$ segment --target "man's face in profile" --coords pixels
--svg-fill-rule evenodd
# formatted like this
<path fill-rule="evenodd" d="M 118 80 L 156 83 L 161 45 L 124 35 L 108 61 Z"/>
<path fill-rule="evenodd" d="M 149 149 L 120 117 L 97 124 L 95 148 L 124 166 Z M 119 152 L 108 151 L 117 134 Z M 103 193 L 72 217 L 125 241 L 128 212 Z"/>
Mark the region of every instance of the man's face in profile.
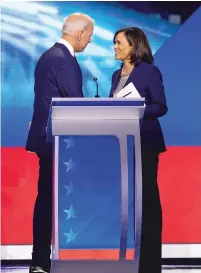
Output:
<path fill-rule="evenodd" d="M 93 33 L 94 27 L 92 23 L 91 23 L 82 31 L 81 32 L 79 38 L 79 40 L 78 45 L 76 50 L 77 52 L 81 52 L 84 51 L 84 50 L 91 41 L 91 38 Z"/>

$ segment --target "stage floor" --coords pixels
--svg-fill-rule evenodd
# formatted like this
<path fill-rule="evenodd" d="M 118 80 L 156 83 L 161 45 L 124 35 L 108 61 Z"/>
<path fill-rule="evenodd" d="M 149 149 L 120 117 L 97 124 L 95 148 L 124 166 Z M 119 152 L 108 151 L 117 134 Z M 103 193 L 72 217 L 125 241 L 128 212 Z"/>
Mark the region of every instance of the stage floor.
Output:
<path fill-rule="evenodd" d="M 163 268 L 162 273 L 201 273 L 201 269 L 194 269 L 196 268 L 188 269 L 190 268 L 177 269 L 173 267 L 168 267 L 170 268 Z M 20 273 L 27 273 L 28 271 L 28 266 L 1 266 L 1 272 L 5 272 Z"/>

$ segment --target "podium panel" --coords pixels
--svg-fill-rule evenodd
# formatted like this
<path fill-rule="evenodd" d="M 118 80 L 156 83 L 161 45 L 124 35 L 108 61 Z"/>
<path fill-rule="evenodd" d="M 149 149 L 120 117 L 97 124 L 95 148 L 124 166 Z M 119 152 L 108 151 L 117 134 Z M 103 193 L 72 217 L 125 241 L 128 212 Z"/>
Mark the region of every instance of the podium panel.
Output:
<path fill-rule="evenodd" d="M 58 198 L 58 210 L 56 211 L 54 222 L 59 224 L 55 230 L 55 236 L 59 236 L 57 244 L 58 252 L 56 256 L 60 259 L 65 259 L 70 260 L 73 256 L 68 253 L 72 250 L 79 250 L 80 258 L 119 260 L 119 255 L 121 232 L 121 172 L 120 149 L 118 137 L 113 136 L 59 136 L 58 143 L 58 186 L 56 190 Z M 129 188 L 128 205 L 129 217 L 128 221 L 127 250 L 130 259 L 133 260 L 134 248 L 134 156 L 134 136 L 128 136 L 127 148 L 128 152 L 128 162 Z M 91 254 L 87 251 L 91 249 Z"/>

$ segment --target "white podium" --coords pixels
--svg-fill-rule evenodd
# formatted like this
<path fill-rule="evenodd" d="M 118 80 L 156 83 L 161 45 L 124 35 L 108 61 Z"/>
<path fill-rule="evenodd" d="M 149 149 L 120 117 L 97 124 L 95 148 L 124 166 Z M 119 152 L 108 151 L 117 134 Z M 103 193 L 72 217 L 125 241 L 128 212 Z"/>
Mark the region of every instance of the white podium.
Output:
<path fill-rule="evenodd" d="M 134 273 L 138 272 L 141 230 L 141 213 L 142 205 L 141 190 L 142 186 L 141 163 L 140 122 L 144 113 L 144 99 L 138 99 L 88 98 L 53 98 L 50 113 L 47 131 L 48 133 L 48 141 L 53 141 L 54 145 L 54 167 L 53 222 L 52 267 L 52 273 L 62 273 L 66 272 L 71 273 L 108 273 L 115 272 Z M 67 202 L 72 194 L 70 187 L 74 183 L 66 176 L 72 171 L 73 165 L 72 158 L 68 161 L 60 160 L 60 154 L 64 152 L 67 157 L 74 145 L 72 138 L 74 136 L 113 136 L 117 138 L 120 152 L 120 186 L 121 198 L 119 206 L 121 216 L 119 234 L 119 247 L 114 250 L 108 250 L 101 246 L 100 250 L 97 241 L 93 245 L 92 249 L 84 240 L 86 236 L 83 236 L 83 240 L 79 241 L 79 234 L 73 231 L 81 228 L 76 225 L 76 218 L 74 209 L 72 208 L 65 210 L 65 202 Z M 133 151 L 135 172 L 134 177 L 134 243 L 134 254 L 131 260 L 127 255 L 128 224 L 129 226 L 128 215 L 129 178 L 128 171 L 128 148 L 127 144 L 128 136 L 134 136 L 133 140 L 135 149 Z M 85 256 L 82 260 L 82 251 L 100 251 L 106 252 L 105 258 L 87 259 Z M 86 196 L 85 203 L 81 196 L 74 201 L 78 204 L 79 200 L 83 202 L 79 209 L 81 217 L 85 215 L 81 212 L 83 205 L 91 199 Z M 70 244 L 74 239 L 78 242 L 84 241 L 83 248 L 80 242 L 80 250 L 74 245 L 72 249 Z M 96 231 L 96 227 L 91 226 L 91 239 L 95 238 Z M 109 259 L 107 253 L 115 253 L 119 253 L 116 258 Z M 67 189 L 67 194 L 60 196 L 60 187 Z M 79 253 L 80 260 L 73 259 L 71 253 Z M 79 168 L 74 167 L 74 172 L 76 179 L 79 174 Z M 78 161 L 82 148 L 77 148 Z M 62 186 L 61 178 L 65 180 L 67 186 Z M 71 221 L 75 228 L 70 228 L 69 221 Z M 67 146 L 62 146 L 61 137 Z M 93 193 L 93 203 L 96 198 Z M 104 227 L 109 219 L 104 221 Z M 66 172 L 61 175 L 60 172 Z M 83 199 L 85 198 L 83 190 Z M 109 241 L 110 235 L 108 235 L 108 241 Z M 117 188 L 114 184 L 112 187 Z M 94 173 L 96 171 L 90 170 Z"/>

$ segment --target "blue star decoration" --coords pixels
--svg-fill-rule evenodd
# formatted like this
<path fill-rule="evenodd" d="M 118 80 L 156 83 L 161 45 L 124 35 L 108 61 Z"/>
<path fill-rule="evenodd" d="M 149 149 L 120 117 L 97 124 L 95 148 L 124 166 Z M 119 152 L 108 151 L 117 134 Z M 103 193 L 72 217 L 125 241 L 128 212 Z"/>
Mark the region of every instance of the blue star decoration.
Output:
<path fill-rule="evenodd" d="M 67 237 L 66 243 L 72 242 L 77 236 L 78 234 L 73 232 L 73 230 L 71 227 L 70 232 L 66 233 L 63 234 Z"/>
<path fill-rule="evenodd" d="M 66 172 L 68 172 L 75 167 L 75 164 L 72 159 L 68 160 L 70 161 L 64 162 L 63 163 L 66 167 Z"/>
<path fill-rule="evenodd" d="M 64 141 L 66 144 L 66 150 L 68 150 L 70 148 L 74 148 L 75 146 L 75 140 L 71 137 L 67 138 L 69 139 L 64 139 Z"/>
<path fill-rule="evenodd" d="M 68 186 L 64 186 L 64 187 L 67 191 L 66 195 L 69 196 L 67 195 L 73 194 L 73 184 L 71 181 L 70 184 Z"/>
<path fill-rule="evenodd" d="M 63 210 L 67 215 L 66 221 L 67 220 L 68 220 L 72 218 L 76 219 L 75 210 L 74 211 L 72 204 L 69 209 L 65 210 Z"/>

